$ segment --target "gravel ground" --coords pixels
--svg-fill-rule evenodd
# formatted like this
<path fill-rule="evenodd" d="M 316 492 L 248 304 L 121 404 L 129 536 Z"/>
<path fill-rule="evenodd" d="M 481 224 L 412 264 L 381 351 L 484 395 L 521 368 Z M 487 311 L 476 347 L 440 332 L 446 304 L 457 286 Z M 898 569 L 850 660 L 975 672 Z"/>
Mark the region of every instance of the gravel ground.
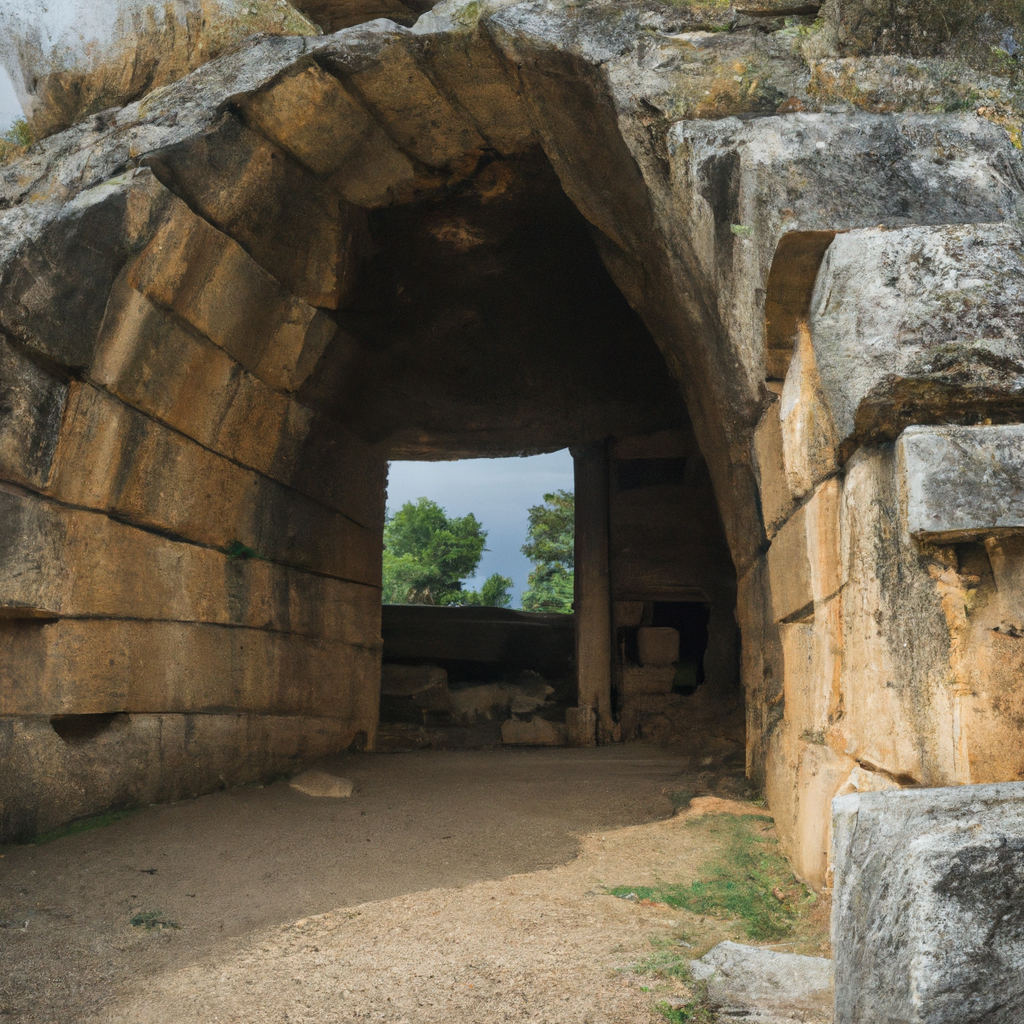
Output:
<path fill-rule="evenodd" d="M 584 750 L 515 750 L 349 755 L 325 766 L 356 781 L 355 795 L 344 801 L 309 798 L 280 783 L 264 788 L 239 789 L 140 812 L 105 828 L 39 846 L 0 848 L 0 1018 L 27 1022 L 186 1022 L 477 1021 L 625 1022 L 657 1020 L 651 981 L 626 969 L 651 952 L 650 939 L 700 932 L 702 946 L 734 934 L 723 924 L 603 895 L 603 887 L 659 879 L 686 880 L 707 857 L 672 814 L 672 795 L 681 791 L 742 797 L 745 785 L 737 768 L 695 764 L 659 749 L 630 746 Z M 170 924 L 148 930 L 128 922 L 145 910 Z"/>

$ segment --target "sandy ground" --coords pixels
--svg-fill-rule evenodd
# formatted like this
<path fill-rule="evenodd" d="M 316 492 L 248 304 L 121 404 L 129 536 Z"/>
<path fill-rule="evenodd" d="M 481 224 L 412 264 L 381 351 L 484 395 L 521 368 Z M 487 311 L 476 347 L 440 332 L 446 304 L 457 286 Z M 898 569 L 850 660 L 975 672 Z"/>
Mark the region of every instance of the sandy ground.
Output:
<path fill-rule="evenodd" d="M 184 1022 L 483 1021 L 647 1022 L 658 1019 L 651 981 L 627 969 L 651 952 L 650 939 L 700 935 L 702 945 L 737 934 L 720 922 L 683 920 L 693 915 L 604 896 L 603 886 L 693 878 L 702 852 L 687 849 L 682 817 L 672 817 L 672 794 L 684 791 L 742 798 L 746 789 L 739 769 L 699 765 L 657 749 L 632 746 L 586 750 L 507 750 L 348 755 L 324 766 L 356 781 L 350 800 L 316 800 L 279 783 L 263 788 L 241 788 L 138 813 L 113 825 L 37 847 L 0 847 L 0 1019 L 23 1022 Z M 155 911 L 177 926 L 148 930 L 128 922 L 141 911 Z"/>

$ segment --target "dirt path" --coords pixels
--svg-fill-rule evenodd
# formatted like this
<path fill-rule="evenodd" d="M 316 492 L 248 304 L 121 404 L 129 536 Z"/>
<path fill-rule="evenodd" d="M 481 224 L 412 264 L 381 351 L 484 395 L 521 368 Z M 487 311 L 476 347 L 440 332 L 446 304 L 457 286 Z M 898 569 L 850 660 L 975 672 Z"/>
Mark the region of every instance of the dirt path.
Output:
<path fill-rule="evenodd" d="M 305 797 L 281 783 L 262 789 L 238 789 L 170 806 L 149 808 L 113 825 L 42 846 L 0 848 L 0 1018 L 28 1022 L 343 1021 L 352 1020 L 645 1022 L 652 1019 L 651 984 L 623 969 L 648 954 L 650 936 L 676 934 L 688 915 L 604 896 L 601 884 L 642 884 L 645 879 L 684 877 L 696 869 L 700 851 L 686 851 L 679 817 L 665 820 L 679 791 L 741 796 L 745 785 L 735 770 L 698 767 L 661 750 L 622 747 L 591 750 L 519 750 L 346 756 L 329 767 L 356 780 L 356 794 L 345 802 Z M 131 916 L 148 911 L 178 927 L 132 927 Z M 704 922 L 701 940 L 732 934 L 724 924 Z"/>

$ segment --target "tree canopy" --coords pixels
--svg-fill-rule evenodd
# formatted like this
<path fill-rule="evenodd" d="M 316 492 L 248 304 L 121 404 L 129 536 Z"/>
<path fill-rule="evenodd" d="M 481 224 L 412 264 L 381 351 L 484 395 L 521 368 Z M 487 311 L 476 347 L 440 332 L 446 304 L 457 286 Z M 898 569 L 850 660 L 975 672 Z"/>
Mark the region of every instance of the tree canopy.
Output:
<path fill-rule="evenodd" d="M 481 605 L 504 607 L 510 603 L 511 579 L 495 573 L 488 578 L 479 592 L 464 589 L 463 581 L 475 574 L 485 548 L 487 534 L 473 514 L 460 517 L 449 517 L 446 511 L 434 501 L 421 496 L 416 502 L 407 502 L 393 515 L 387 519 L 384 530 L 383 583 L 383 602 L 392 604 Z"/>
<path fill-rule="evenodd" d="M 560 490 L 543 495 L 544 503 L 530 507 L 527 543 L 521 547 L 522 552 L 534 562 L 534 569 L 528 577 L 528 590 L 522 594 L 522 606 L 524 610 L 542 612 L 571 612 L 574 592 L 574 493 L 569 491 Z"/>

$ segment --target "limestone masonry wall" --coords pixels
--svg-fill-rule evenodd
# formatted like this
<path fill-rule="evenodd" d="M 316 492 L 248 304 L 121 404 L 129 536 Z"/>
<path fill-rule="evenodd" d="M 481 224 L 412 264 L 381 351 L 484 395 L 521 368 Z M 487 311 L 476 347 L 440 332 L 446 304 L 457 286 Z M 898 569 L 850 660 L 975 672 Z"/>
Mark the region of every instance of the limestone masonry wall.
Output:
<path fill-rule="evenodd" d="M 639 630 L 634 606 L 699 598 L 710 606 L 708 677 L 731 685 L 734 601 L 750 776 L 764 788 L 795 870 L 817 888 L 828 884 L 829 804 L 836 793 L 1024 778 L 1020 645 L 1024 630 L 1020 433 L 1024 418 L 1024 174 L 1019 5 L 992 0 L 943 19 L 934 4 L 824 3 L 816 19 L 769 0 L 754 5 L 446 0 L 409 27 L 380 19 L 328 35 L 253 36 L 182 78 L 49 136 L 0 167 L 0 836 L 15 839 L 113 803 L 167 798 L 262 774 L 374 736 L 380 680 L 380 548 L 387 458 L 523 453 L 579 444 L 606 453 L 609 604 L 592 618 Z M 689 467 L 683 485 L 621 487 L 621 462 L 679 458 Z M 686 438 L 687 452 L 629 451 L 630 439 Z M 316 3 L 326 23 L 347 23 L 337 4 Z M 622 733 L 598 700 L 601 737 Z M 95 716 L 65 729 L 61 715 Z"/>

